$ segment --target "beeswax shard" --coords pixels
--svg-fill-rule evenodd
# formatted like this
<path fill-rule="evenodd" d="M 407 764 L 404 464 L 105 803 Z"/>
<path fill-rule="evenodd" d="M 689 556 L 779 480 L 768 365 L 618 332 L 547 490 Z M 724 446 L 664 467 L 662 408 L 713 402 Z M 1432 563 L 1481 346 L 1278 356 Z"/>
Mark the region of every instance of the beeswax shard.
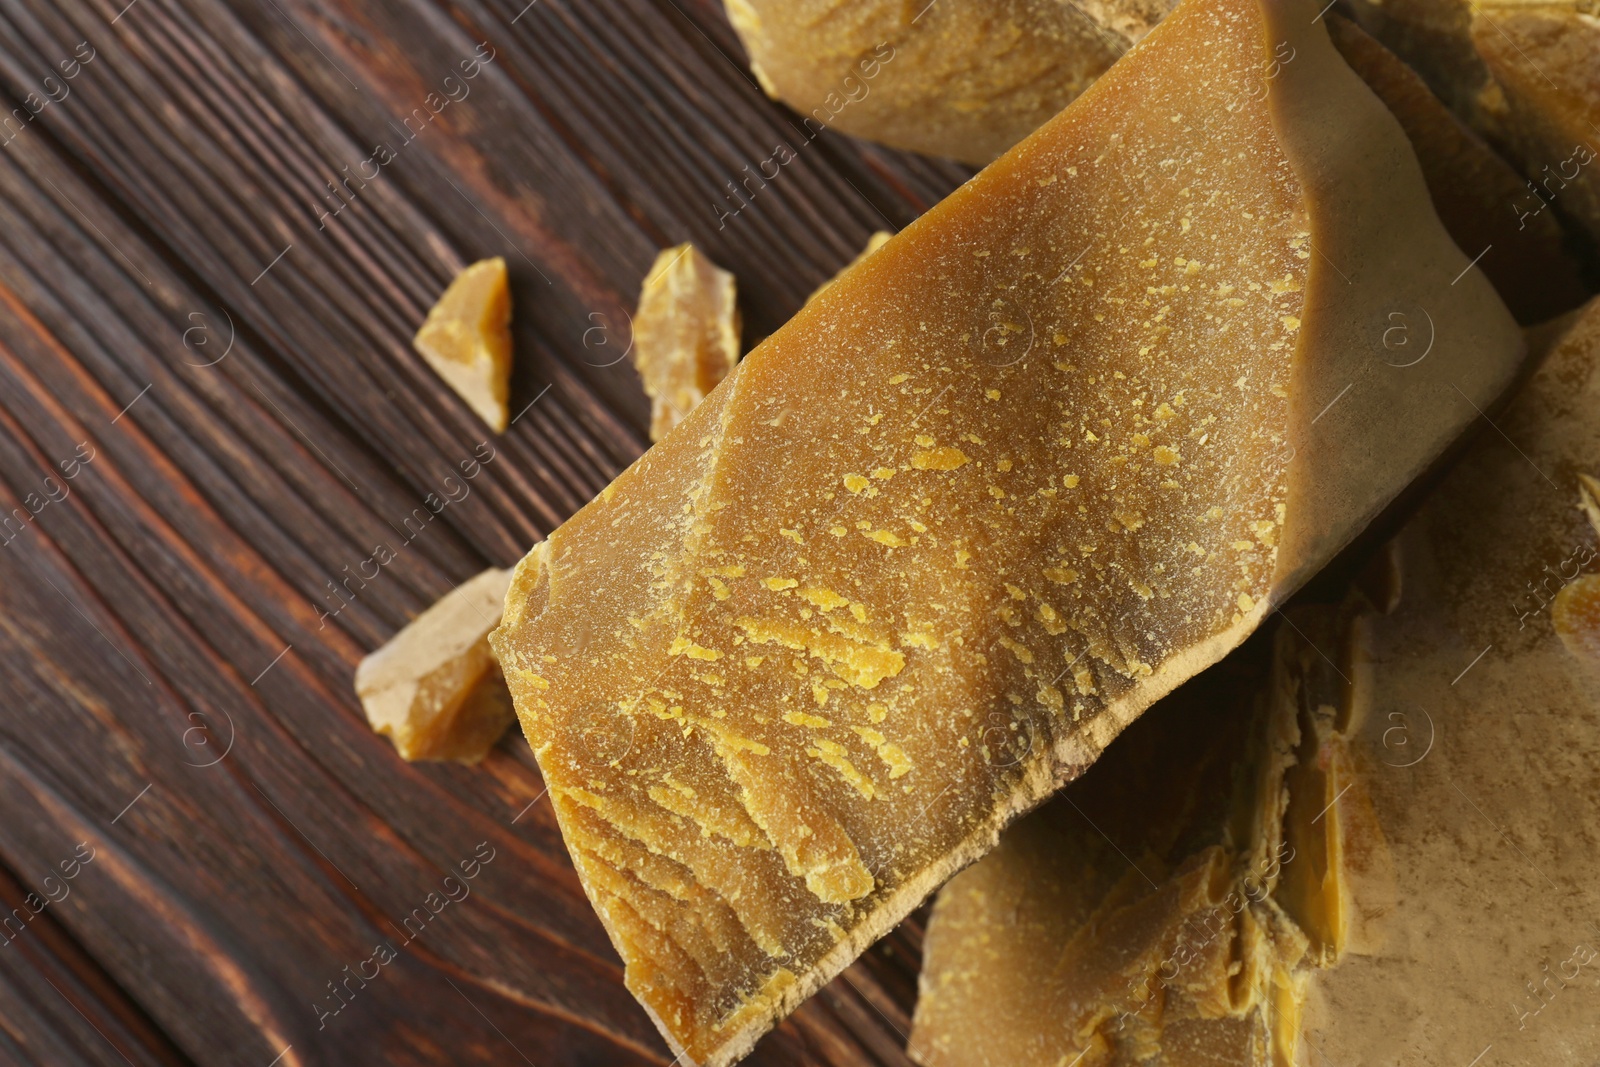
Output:
<path fill-rule="evenodd" d="M 474 263 L 459 274 L 438 300 L 414 338 L 414 347 L 449 386 L 497 433 L 506 431 L 508 416 L 509 379 L 511 370 L 510 301 L 505 260 L 498 257 Z"/>
<path fill-rule="evenodd" d="M 1522 340 L 1495 295 L 1440 229 L 1402 132 L 1334 51 L 1310 4 L 1190 0 L 1065 112 L 849 272 L 750 354 L 691 416 L 519 566 L 494 643 L 579 872 L 625 962 L 627 983 L 690 1062 L 725 1064 L 997 838 L 1000 827 L 1082 770 L 1144 707 L 1226 653 L 1365 524 L 1503 391 L 1518 367 Z M 1430 356 L 1403 369 L 1384 359 L 1383 333 L 1400 307 L 1427 307 L 1438 333 Z M 1277 44 L 1296 50 L 1265 95 L 1249 92 Z"/>
<path fill-rule="evenodd" d="M 1516 0 L 1353 0 L 1351 10 L 1365 28 L 1415 68 L 1453 109 L 1515 161 L 1529 182 L 1520 198 L 1505 209 L 1522 219 L 1542 213 L 1547 200 L 1556 212 L 1582 226 L 1593 240 L 1600 241 L 1600 44 L 1600 6 L 1590 0 L 1527 3 Z"/>
<path fill-rule="evenodd" d="M 633 321 L 633 357 L 652 403 L 651 441 L 659 441 L 691 411 L 738 365 L 740 324 L 737 308 L 735 279 L 687 243 L 660 252 L 644 282 L 637 313 Z"/>
<path fill-rule="evenodd" d="M 1174 6 L 1172 0 L 1092 0 L 1080 6 L 1053 0 L 942 0 L 933 4 L 878 0 L 841 4 L 827 0 L 726 0 L 727 12 L 751 59 L 751 68 L 767 93 L 797 109 L 811 138 L 828 127 L 895 146 L 985 165 L 1033 131 L 1076 97 Z"/>
<path fill-rule="evenodd" d="M 1507 437 L 1480 438 L 1398 538 L 1390 596 L 1352 597 L 1346 607 L 1297 609 L 1278 635 L 1275 670 L 1218 678 L 1211 671 L 1150 712 L 1059 800 L 1009 830 L 997 852 L 954 879 L 939 896 L 929 928 L 911 1054 L 930 1067 L 1013 1067 L 1081 1061 L 1098 1065 L 1380 1063 L 1401 1048 L 1422 1067 L 1468 1063 L 1491 1043 L 1504 1063 L 1587 1063 L 1600 1054 L 1600 1024 L 1580 975 L 1600 957 L 1589 891 L 1600 848 L 1586 828 L 1600 820 L 1600 658 L 1600 616 L 1591 597 L 1600 572 L 1600 517 L 1588 515 L 1589 476 L 1568 474 L 1600 460 L 1600 302 L 1571 330 L 1499 424 Z M 1251 773 L 1236 777 L 1221 819 L 1213 788 L 1193 770 L 1209 753 L 1183 733 L 1191 709 L 1180 698 L 1209 700 L 1222 723 L 1243 722 L 1252 699 L 1268 709 L 1234 751 Z M 1173 906 L 1191 872 L 1218 848 L 1266 867 L 1222 864 L 1243 896 L 1198 896 L 1228 903 L 1215 918 Z"/>
<path fill-rule="evenodd" d="M 1565 583 L 1552 602 L 1552 622 L 1556 632 L 1574 655 L 1600 663 L 1600 573 L 1585 575 Z M 1600 481 L 1587 474 L 1580 474 L 1579 505 L 1600 539 Z"/>
<path fill-rule="evenodd" d="M 515 717 L 486 637 L 499 622 L 511 570 L 489 569 L 466 582 L 425 611 L 359 664 L 354 683 L 373 730 L 390 737 L 405 760 L 456 760 L 475 763 L 486 755 Z"/>

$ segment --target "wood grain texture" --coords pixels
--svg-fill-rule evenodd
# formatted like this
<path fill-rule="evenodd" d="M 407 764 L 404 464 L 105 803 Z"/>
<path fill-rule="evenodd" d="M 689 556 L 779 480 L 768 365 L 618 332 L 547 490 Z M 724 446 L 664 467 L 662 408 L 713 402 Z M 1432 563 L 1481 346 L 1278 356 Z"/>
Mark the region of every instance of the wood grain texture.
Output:
<path fill-rule="evenodd" d="M 71 883 L 52 867 L 49 886 L 26 888 L 13 872 L 0 867 L 0 907 L 13 924 L 6 927 L 7 940 L 0 952 L 0 1001 L 9 1009 L 0 1015 L 0 1064 L 110 1065 L 120 1063 L 177 1067 L 189 1063 L 81 946 L 73 941 L 50 912 L 51 905 L 70 899 Z"/>
<path fill-rule="evenodd" d="M 479 768 L 404 764 L 366 728 L 350 684 L 356 661 L 440 595 L 487 564 L 507 565 L 642 452 L 648 405 L 627 360 L 628 314 L 657 248 L 690 239 L 739 278 L 748 345 L 778 326 L 877 229 L 902 227 L 969 175 L 966 170 L 806 131 L 754 86 L 716 0 L 265 0 L 0 0 L 0 85 L 15 110 L 0 134 L 0 494 L 0 883 L 6 909 L 21 908 L 82 842 L 94 851 L 64 897 L 0 940 L 0 1061 L 57 1064 L 667 1064 L 672 1057 L 621 983 L 621 966 L 579 888 L 525 743 L 514 734 Z M 410 351 L 409 339 L 433 298 L 464 263 L 504 254 L 513 274 L 517 355 L 511 432 L 496 440 Z M 903 1064 L 922 928 L 915 917 L 762 1042 L 755 1064 Z M 796 156 L 773 180 L 738 186 L 782 143 Z"/>

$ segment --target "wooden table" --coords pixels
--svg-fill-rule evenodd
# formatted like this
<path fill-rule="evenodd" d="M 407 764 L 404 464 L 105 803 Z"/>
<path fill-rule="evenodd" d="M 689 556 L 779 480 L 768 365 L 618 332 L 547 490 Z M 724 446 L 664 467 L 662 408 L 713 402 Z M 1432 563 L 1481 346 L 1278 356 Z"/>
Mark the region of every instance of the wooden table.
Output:
<path fill-rule="evenodd" d="M 877 229 L 901 227 L 967 177 L 965 170 L 805 130 L 757 89 L 716 0 L 0 0 L 0 80 L 15 104 L 0 140 L 0 499 L 9 516 L 0 553 L 0 898 L 11 911 L 0 942 L 0 1061 L 39 1064 L 668 1064 L 671 1055 L 621 983 L 621 965 L 579 888 L 526 743 L 514 732 L 482 766 L 407 765 L 367 729 L 350 685 L 357 660 L 450 587 L 490 563 L 508 565 L 642 452 L 648 405 L 624 352 L 637 288 L 657 249 L 688 239 L 738 276 L 748 346 L 776 328 Z M 507 257 L 514 282 L 517 359 L 510 433 L 495 439 L 411 352 L 409 340 L 431 302 L 461 265 L 494 254 Z M 751 1063 L 903 1064 L 921 929 L 914 918 L 762 1042 Z M 464 900 L 436 895 L 464 861 L 473 871 Z"/>

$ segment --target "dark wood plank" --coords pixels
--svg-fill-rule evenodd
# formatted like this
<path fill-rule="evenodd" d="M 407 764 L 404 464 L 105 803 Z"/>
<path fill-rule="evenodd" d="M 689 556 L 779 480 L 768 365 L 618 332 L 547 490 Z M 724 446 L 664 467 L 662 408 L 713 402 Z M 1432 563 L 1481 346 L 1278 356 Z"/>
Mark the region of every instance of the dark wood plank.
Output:
<path fill-rule="evenodd" d="M 525 744 L 514 735 L 480 768 L 402 764 L 365 726 L 349 686 L 355 662 L 408 618 L 486 563 L 507 564 L 641 453 L 647 405 L 623 353 L 638 283 L 658 247 L 690 238 L 739 276 L 749 342 L 773 330 L 876 229 L 902 226 L 968 175 L 963 169 L 805 132 L 754 87 L 715 0 L 299 2 L 213 4 L 198 0 L 0 0 L 0 87 L 20 101 L 71 56 L 93 56 L 0 151 L 0 503 L 14 519 L 0 550 L 0 664 L 0 861 L 22 874 L 48 868 L 65 842 L 90 841 L 97 856 L 49 914 L 58 949 L 0 977 L 0 1055 L 33 1062 L 98 1062 L 106 1054 L 41 994 L 37 976 L 79 974 L 62 996 L 133 1062 L 272 1063 L 667 1063 L 671 1056 L 620 982 L 620 965 L 580 891 Z M 511 263 L 516 304 L 515 427 L 495 440 L 410 351 L 409 338 L 432 298 L 466 261 L 498 253 Z M 761 1044 L 753 1063 L 902 1064 L 920 932 L 912 921 Z M 729 189 L 782 142 L 797 158 L 733 215 Z M 475 850 L 484 856 L 465 900 L 417 912 Z M 390 942 L 396 957 L 367 979 L 347 977 Z M 92 964 L 61 970 L 72 945 Z M 381 143 L 393 160 L 362 167 Z M 370 570 L 379 544 L 394 561 Z"/>
<path fill-rule="evenodd" d="M 51 909 L 70 900 L 76 878 L 92 867 L 96 852 L 85 842 L 63 842 L 55 864 L 34 872 L 38 880 L 25 879 L 0 866 L 0 1002 L 9 1008 L 0 1014 L 0 1063 L 42 1063 L 104 1067 L 122 1063 L 168 1067 L 181 1067 L 190 1063 L 63 928 Z"/>

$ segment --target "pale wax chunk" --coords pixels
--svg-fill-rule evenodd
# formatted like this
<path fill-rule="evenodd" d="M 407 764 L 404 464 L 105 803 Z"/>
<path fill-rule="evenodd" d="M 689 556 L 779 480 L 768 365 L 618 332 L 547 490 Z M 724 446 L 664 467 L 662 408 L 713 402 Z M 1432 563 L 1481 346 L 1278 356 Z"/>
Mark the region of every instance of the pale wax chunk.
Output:
<path fill-rule="evenodd" d="M 497 257 L 473 264 L 460 273 L 440 297 L 414 338 L 413 345 L 438 375 L 498 434 L 506 431 L 509 416 L 508 403 L 512 353 L 510 322 L 511 308 L 505 259 Z"/>
<path fill-rule="evenodd" d="M 1600 1016 L 1590 998 L 1600 947 L 1591 897 L 1600 851 L 1591 829 L 1600 824 L 1600 664 L 1574 643 L 1551 593 L 1591 585 L 1600 569 L 1600 536 L 1577 500 L 1584 475 L 1600 466 L 1600 303 L 1592 303 L 1514 401 L 1430 497 L 1399 539 L 1401 594 L 1393 613 L 1359 620 L 1351 630 L 1353 695 L 1346 709 L 1321 717 L 1309 781 L 1297 815 L 1306 856 L 1327 858 L 1304 868 L 1305 880 L 1343 887 L 1317 919 L 1290 912 L 1323 948 L 1330 965 L 1309 975 L 1302 1038 L 1330 1063 L 1375 1063 L 1404 1047 L 1418 1067 L 1471 1063 L 1490 1043 L 1501 1063 L 1591 1063 L 1600 1057 Z"/>
<path fill-rule="evenodd" d="M 643 285 L 638 310 L 633 320 L 633 360 L 652 402 L 651 441 L 658 441 L 679 423 L 733 370 L 739 359 L 740 320 L 736 300 L 736 283 L 732 274 L 717 267 L 689 243 L 660 251 Z"/>
<path fill-rule="evenodd" d="M 753 351 L 698 409 L 519 566 L 494 643 L 576 867 L 626 966 L 625 980 L 687 1062 L 726 1065 L 954 873 L 992 847 L 1001 827 L 1083 771 L 1142 709 L 1227 653 L 1350 540 L 1508 388 L 1520 365 L 1523 339 L 1493 291 L 1439 226 L 1415 159 L 1396 121 L 1338 56 L 1310 3 L 1188 0 L 1070 107 L 856 266 Z M 1399 367 L 1381 343 L 1394 311 L 1421 306 L 1437 327 L 1433 357 Z M 1261 94 L 1262 60 L 1281 41 L 1296 53 Z"/>
<path fill-rule="evenodd" d="M 356 673 L 355 686 L 373 731 L 390 737 L 400 755 L 407 760 L 455 760 L 474 763 L 484 757 L 515 717 L 486 636 L 500 621 L 506 591 L 512 576 L 511 570 L 488 569 L 439 600 L 362 661 Z"/>

